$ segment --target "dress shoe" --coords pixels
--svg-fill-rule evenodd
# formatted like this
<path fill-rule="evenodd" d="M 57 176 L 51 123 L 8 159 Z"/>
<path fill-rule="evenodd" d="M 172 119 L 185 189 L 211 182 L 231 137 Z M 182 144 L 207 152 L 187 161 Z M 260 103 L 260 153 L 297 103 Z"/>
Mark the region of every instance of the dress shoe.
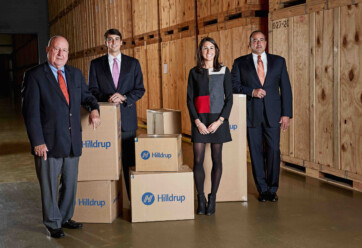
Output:
<path fill-rule="evenodd" d="M 68 220 L 68 221 L 62 224 L 63 229 L 64 228 L 73 229 L 81 229 L 83 226 L 83 224 L 78 222 L 76 222 L 72 220 Z"/>
<path fill-rule="evenodd" d="M 205 215 L 206 211 L 206 199 L 204 194 L 199 194 L 197 195 L 198 199 L 198 203 L 197 214 L 200 215 Z"/>
<path fill-rule="evenodd" d="M 259 194 L 258 200 L 261 202 L 266 202 L 268 199 L 268 192 L 263 192 Z"/>
<path fill-rule="evenodd" d="M 65 237 L 65 235 L 62 229 L 61 228 L 55 229 L 49 228 L 51 227 L 46 227 L 49 233 L 52 238 L 58 238 L 56 239 L 63 238 Z"/>
<path fill-rule="evenodd" d="M 269 201 L 273 202 L 277 202 L 278 201 L 278 197 L 276 193 L 270 193 L 269 196 Z"/>
<path fill-rule="evenodd" d="M 211 194 L 209 194 L 208 197 L 208 205 L 206 211 L 206 215 L 210 215 L 209 216 L 214 214 L 216 209 L 216 196 L 214 196 Z"/>

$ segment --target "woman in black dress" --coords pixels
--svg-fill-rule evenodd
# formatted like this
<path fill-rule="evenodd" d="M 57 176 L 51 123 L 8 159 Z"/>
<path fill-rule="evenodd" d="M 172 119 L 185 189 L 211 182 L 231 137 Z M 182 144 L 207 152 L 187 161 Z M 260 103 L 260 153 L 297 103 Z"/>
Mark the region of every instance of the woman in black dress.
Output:
<path fill-rule="evenodd" d="M 197 214 L 204 214 L 211 215 L 215 213 L 215 207 L 216 195 L 222 175 L 222 144 L 231 141 L 231 137 L 228 120 L 231 111 L 233 98 L 231 76 L 228 68 L 220 64 L 218 60 L 219 54 L 219 49 L 215 41 L 209 37 L 205 37 L 200 43 L 197 52 L 197 66 L 190 70 L 188 81 L 187 96 L 187 103 L 192 125 L 191 130 L 192 130 L 191 137 L 193 143 L 194 159 L 194 176 L 196 187 L 198 194 L 198 203 Z M 206 208 L 206 199 L 204 193 L 204 185 L 205 175 L 203 166 L 206 142 L 211 144 L 211 152 L 213 165 L 211 175 L 211 184 L 212 182 L 211 192 L 208 196 L 208 205 Z"/>

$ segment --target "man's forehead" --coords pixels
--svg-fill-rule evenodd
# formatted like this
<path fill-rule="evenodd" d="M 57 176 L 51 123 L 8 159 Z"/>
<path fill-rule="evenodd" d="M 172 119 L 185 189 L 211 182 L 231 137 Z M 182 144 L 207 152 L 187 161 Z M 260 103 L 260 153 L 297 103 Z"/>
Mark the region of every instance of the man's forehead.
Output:
<path fill-rule="evenodd" d="M 265 37 L 263 33 L 259 32 L 258 32 L 254 34 L 253 33 L 252 39 L 256 38 L 260 38 L 260 36 L 265 39 Z"/>
<path fill-rule="evenodd" d="M 58 37 L 56 38 L 52 41 L 51 45 L 56 46 L 64 46 L 68 47 L 69 45 L 68 41 L 64 38 L 62 37 Z"/>
<path fill-rule="evenodd" d="M 120 39 L 120 36 L 115 34 L 109 34 L 108 33 L 107 38 L 110 37 L 119 37 Z"/>

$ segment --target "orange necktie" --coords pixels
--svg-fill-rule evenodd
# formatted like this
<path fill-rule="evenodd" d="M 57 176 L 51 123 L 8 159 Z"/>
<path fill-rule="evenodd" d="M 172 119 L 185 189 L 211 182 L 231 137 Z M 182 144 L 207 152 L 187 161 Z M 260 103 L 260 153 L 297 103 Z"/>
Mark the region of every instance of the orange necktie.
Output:
<path fill-rule="evenodd" d="M 63 76 L 61 72 L 61 70 L 59 70 L 57 71 L 58 75 L 58 80 L 61 90 L 63 93 L 65 98 L 66 98 L 68 104 L 69 106 L 69 96 L 66 84 Z"/>
<path fill-rule="evenodd" d="M 265 81 L 265 76 L 264 69 L 263 60 L 262 62 L 261 57 L 262 56 L 258 55 L 257 68 L 257 73 L 261 83 L 263 85 Z"/>

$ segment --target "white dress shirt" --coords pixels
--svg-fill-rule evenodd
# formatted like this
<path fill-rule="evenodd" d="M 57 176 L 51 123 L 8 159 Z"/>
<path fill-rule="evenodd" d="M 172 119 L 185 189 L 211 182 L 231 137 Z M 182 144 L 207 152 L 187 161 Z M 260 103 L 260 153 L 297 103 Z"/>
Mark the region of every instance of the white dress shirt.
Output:
<path fill-rule="evenodd" d="M 108 54 L 108 60 L 110 68 L 111 73 L 112 75 L 113 71 L 114 58 L 118 59 L 117 60 L 119 72 L 122 70 L 120 70 L 121 66 L 121 53 L 116 57 L 111 56 L 113 55 Z"/>
<path fill-rule="evenodd" d="M 267 71 L 267 57 L 265 52 L 264 51 L 261 55 L 261 59 L 263 63 L 264 67 L 264 72 L 266 77 Z M 257 71 L 257 66 L 258 56 L 259 55 L 252 53 L 254 63 L 256 71 Z"/>

